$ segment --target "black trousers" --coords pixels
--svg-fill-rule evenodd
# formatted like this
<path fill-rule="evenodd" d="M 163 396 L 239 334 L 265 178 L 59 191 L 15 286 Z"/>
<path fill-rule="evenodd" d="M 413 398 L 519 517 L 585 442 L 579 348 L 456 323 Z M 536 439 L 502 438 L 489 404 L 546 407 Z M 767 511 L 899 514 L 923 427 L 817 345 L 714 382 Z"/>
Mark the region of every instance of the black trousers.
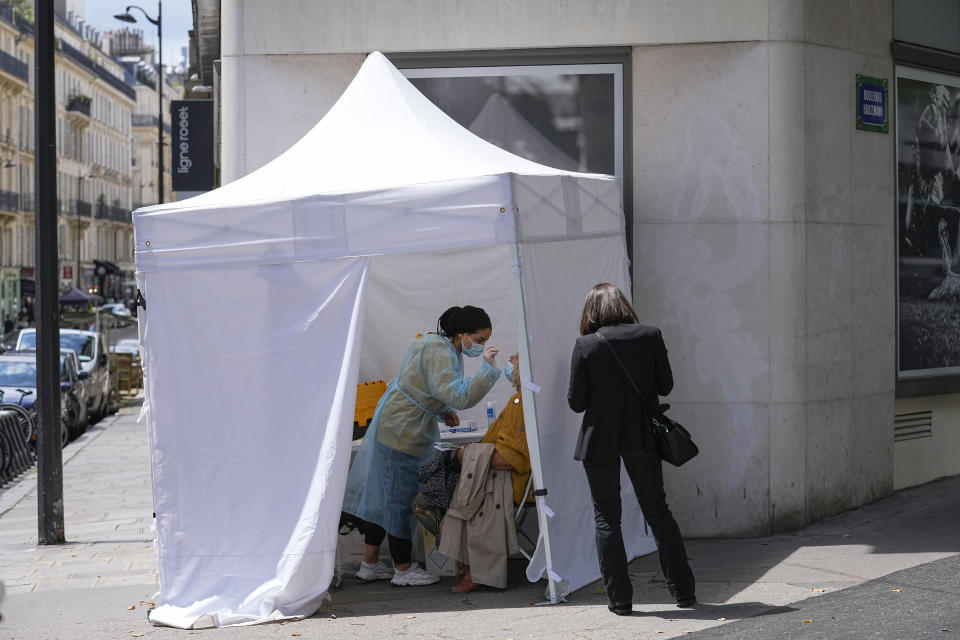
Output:
<path fill-rule="evenodd" d="M 378 525 L 367 521 L 361 521 L 362 525 L 358 527 L 364 535 L 365 544 L 379 547 L 385 537 L 388 537 L 388 543 L 392 559 L 395 564 L 404 564 L 410 562 L 412 557 L 412 540 L 397 538 L 391 535 L 388 536 L 385 530 Z"/>
<path fill-rule="evenodd" d="M 688 563 L 685 548 L 679 528 L 667 505 L 663 486 L 662 463 L 657 451 L 642 451 L 622 455 L 622 460 L 635 491 L 639 504 L 656 542 L 662 571 L 671 594 L 678 600 L 695 594 L 695 580 Z M 593 501 L 596 527 L 596 543 L 601 571 L 607 594 L 612 606 L 632 603 L 633 590 L 628 574 L 626 553 L 621 529 L 620 458 L 601 461 L 583 461 Z M 628 523 L 629 528 L 639 523 Z"/>

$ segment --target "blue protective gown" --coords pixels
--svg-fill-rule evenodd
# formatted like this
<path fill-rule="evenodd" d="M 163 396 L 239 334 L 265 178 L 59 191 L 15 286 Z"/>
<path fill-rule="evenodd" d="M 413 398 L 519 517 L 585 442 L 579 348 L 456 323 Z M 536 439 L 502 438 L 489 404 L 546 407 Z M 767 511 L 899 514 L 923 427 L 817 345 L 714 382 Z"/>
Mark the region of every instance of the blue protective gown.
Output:
<path fill-rule="evenodd" d="M 380 401 L 349 472 L 342 510 L 381 527 L 396 538 L 411 539 L 412 502 L 418 490 L 416 475 L 418 467 L 433 454 L 432 444 L 440 439 L 438 423 L 449 411 L 466 409 L 475 406 L 492 388 L 502 372 L 485 362 L 474 377 L 464 380 L 462 356 L 447 338 L 434 334 L 427 334 L 414 340 L 405 354 L 397 378 L 392 381 Z"/>

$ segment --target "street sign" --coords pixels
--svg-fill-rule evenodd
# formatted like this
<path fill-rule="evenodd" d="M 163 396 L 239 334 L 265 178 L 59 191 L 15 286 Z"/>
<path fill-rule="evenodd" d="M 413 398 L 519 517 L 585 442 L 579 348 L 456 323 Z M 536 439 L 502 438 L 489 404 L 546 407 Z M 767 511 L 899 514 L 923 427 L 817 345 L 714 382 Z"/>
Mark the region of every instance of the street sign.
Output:
<path fill-rule="evenodd" d="M 857 96 L 857 129 L 868 131 L 888 133 L 888 80 L 857 74 L 856 78 Z"/>
<path fill-rule="evenodd" d="M 73 280 L 73 266 L 63 266 L 62 268 L 63 274 L 62 278 L 65 280 Z"/>

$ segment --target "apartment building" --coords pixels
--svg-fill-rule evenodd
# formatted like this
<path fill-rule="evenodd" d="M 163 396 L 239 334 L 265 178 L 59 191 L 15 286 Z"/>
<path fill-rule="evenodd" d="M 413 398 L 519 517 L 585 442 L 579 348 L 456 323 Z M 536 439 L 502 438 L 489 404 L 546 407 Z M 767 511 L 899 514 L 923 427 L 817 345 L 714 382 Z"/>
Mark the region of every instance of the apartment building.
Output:
<path fill-rule="evenodd" d="M 136 103 L 136 91 L 124 80 L 124 67 L 109 57 L 74 24 L 58 20 L 57 35 L 59 39 L 56 74 L 57 92 L 57 138 L 59 153 L 58 182 L 59 208 L 59 248 L 62 286 L 73 285 L 112 297 L 122 295 L 116 285 L 122 285 L 123 271 L 132 272 L 132 229 L 130 215 L 132 203 L 131 148 L 133 110 Z M 110 290 L 103 290 L 109 276 Z"/>
<path fill-rule="evenodd" d="M 32 278 L 32 212 L 33 208 L 32 185 L 34 171 L 32 102 L 33 98 L 33 38 L 17 26 L 18 22 L 11 8 L 0 3 L 0 322 L 16 317 L 21 305 L 22 277 Z"/>
<path fill-rule="evenodd" d="M 123 29 L 112 34 L 114 57 L 126 67 L 126 80 L 136 91 L 136 101 L 132 123 L 133 136 L 132 143 L 132 169 L 134 209 L 146 204 L 159 202 L 158 123 L 159 94 L 156 89 L 159 79 L 154 64 L 154 50 L 144 42 L 142 30 Z M 169 121 L 170 101 L 180 99 L 184 96 L 181 87 L 171 85 L 169 76 L 165 74 L 163 91 L 164 137 L 164 147 L 170 149 L 170 126 Z M 164 166 L 163 201 L 168 202 L 177 198 L 172 189 L 171 164 L 168 160 Z"/>
<path fill-rule="evenodd" d="M 125 52 L 114 46 L 113 34 L 100 34 L 73 12 L 57 14 L 56 87 L 57 103 L 59 283 L 62 288 L 74 286 L 114 298 L 125 298 L 134 294 L 131 210 L 158 200 L 157 145 L 158 98 L 155 73 L 150 65 L 152 50 L 139 58 L 113 58 Z M 34 27 L 0 0 L 0 322 L 17 317 L 23 308 L 32 311 L 35 272 L 34 245 Z M 168 84 L 164 91 L 164 112 L 169 113 L 169 101 L 181 95 Z M 164 200 L 173 200 L 167 161 Z"/>

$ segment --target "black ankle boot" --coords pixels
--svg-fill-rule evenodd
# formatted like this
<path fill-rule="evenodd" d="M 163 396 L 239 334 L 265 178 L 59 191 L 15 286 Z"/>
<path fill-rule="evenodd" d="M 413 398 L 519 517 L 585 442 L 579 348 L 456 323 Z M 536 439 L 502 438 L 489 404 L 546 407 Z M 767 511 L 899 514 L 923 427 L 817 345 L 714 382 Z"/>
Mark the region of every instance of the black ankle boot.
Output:
<path fill-rule="evenodd" d="M 697 601 L 695 595 L 691 595 L 680 598 L 677 598 L 677 608 L 688 608 L 693 606 Z"/>

